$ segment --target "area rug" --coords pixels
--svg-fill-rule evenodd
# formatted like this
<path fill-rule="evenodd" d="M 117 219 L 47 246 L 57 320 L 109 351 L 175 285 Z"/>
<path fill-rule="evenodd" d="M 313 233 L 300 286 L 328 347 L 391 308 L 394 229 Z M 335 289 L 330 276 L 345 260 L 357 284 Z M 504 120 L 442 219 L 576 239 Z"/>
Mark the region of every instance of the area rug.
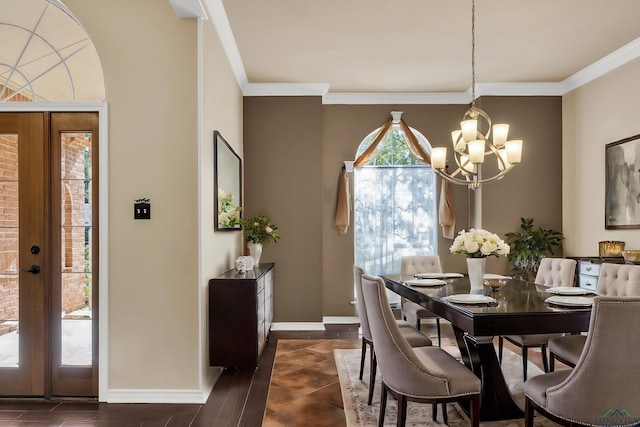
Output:
<path fill-rule="evenodd" d="M 377 376 L 372 406 L 367 404 L 368 388 L 368 356 L 365 366 L 365 374 L 362 381 L 358 379 L 360 367 L 361 350 L 354 350 L 334 349 L 334 355 L 340 383 L 347 427 L 360 427 L 377 426 L 378 420 L 380 400 L 380 375 Z M 524 400 L 522 376 L 522 360 L 520 356 L 505 347 L 503 355 L 502 368 L 508 384 L 517 401 L 522 404 Z M 429 426 L 437 426 L 444 425 L 441 412 L 438 416 L 438 422 L 432 422 L 431 405 L 408 402 L 406 427 Z M 465 412 L 456 404 L 447 404 L 449 427 L 469 426 L 469 420 Z M 397 407 L 394 398 L 388 397 L 385 421 L 385 426 L 395 426 Z M 523 426 L 524 420 L 482 422 L 482 426 L 500 427 Z M 544 373 L 541 369 L 529 361 L 528 366 L 528 378 Z M 535 426 L 545 427 L 558 425 L 541 417 L 535 417 Z M 456 348 L 443 347 L 453 355 L 459 354 Z"/>

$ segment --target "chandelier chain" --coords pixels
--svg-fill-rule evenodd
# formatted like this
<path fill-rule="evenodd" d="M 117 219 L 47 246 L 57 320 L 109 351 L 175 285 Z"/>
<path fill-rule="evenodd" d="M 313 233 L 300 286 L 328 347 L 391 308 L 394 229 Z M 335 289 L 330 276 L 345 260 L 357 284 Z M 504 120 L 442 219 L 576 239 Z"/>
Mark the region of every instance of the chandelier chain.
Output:
<path fill-rule="evenodd" d="M 471 28 L 472 38 L 471 36 L 472 52 L 472 56 L 471 60 L 472 64 L 472 87 L 471 85 L 472 93 L 472 107 L 475 107 L 475 98 L 476 100 L 475 91 L 475 0 L 472 0 Z"/>

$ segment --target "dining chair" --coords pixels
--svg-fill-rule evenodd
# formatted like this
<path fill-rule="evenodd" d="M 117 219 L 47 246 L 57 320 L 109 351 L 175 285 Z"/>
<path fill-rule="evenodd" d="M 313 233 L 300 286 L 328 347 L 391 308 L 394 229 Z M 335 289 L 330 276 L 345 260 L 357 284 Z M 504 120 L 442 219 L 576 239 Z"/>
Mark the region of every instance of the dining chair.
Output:
<path fill-rule="evenodd" d="M 640 371 L 638 361 L 640 350 L 640 297 L 615 297 L 597 296 L 594 300 L 585 347 L 574 369 L 552 372 L 531 378 L 524 383 L 525 399 L 525 427 L 533 427 L 534 410 L 554 422 L 564 425 L 636 425 L 640 422 Z"/>
<path fill-rule="evenodd" d="M 540 263 L 534 283 L 549 287 L 570 286 L 574 286 L 574 280 L 576 268 L 576 261 L 572 259 L 556 258 L 543 258 Z M 515 335 L 499 336 L 498 345 L 499 360 L 502 361 L 504 339 L 521 348 L 523 366 L 523 380 L 527 381 L 528 350 L 531 348 L 540 348 L 544 371 L 549 372 L 549 366 L 547 356 L 547 347 L 550 339 L 563 336 L 563 334 L 530 334 L 526 335 Z"/>
<path fill-rule="evenodd" d="M 379 277 L 373 277 L 365 275 L 362 279 L 362 287 L 373 339 L 382 379 L 382 390 L 378 425 L 383 427 L 386 408 L 387 394 L 390 393 L 397 401 L 397 426 L 405 426 L 406 420 L 407 402 L 432 403 L 432 419 L 437 420 L 437 405 L 442 404 L 444 422 L 448 423 L 446 407 L 446 402 L 470 402 L 471 411 L 470 416 L 472 426 L 479 426 L 479 412 L 481 384 L 480 379 L 470 370 L 441 348 L 433 346 L 412 348 L 402 335 L 389 306 L 384 281 Z"/>
<path fill-rule="evenodd" d="M 355 264 L 353 268 L 354 276 L 354 280 L 356 291 L 357 307 L 362 333 L 362 346 L 359 379 L 362 380 L 366 356 L 367 346 L 370 347 L 370 372 L 369 385 L 368 404 L 371 405 L 373 397 L 376 373 L 377 362 L 370 329 L 366 306 L 362 292 L 362 278 L 366 271 Z M 432 342 L 429 337 L 424 335 L 410 324 L 402 320 L 395 320 L 400 330 L 402 335 L 412 347 L 431 346 Z"/>
<path fill-rule="evenodd" d="M 601 269 L 597 284 L 597 291 L 598 295 L 623 297 L 626 296 L 640 296 L 640 265 L 603 263 Z M 586 340 L 586 336 L 582 335 L 568 335 L 550 339 L 548 345 L 550 357 L 550 363 L 549 370 L 553 372 L 555 369 L 555 359 L 571 367 L 575 367 L 582 353 Z"/>
<path fill-rule="evenodd" d="M 442 273 L 442 269 L 439 255 L 428 255 L 426 256 L 403 256 L 401 259 L 401 275 L 412 275 L 420 273 Z M 411 319 L 415 319 L 416 328 L 420 331 L 422 319 L 435 319 L 438 339 L 438 346 L 441 346 L 441 336 L 440 317 L 431 311 L 412 301 L 404 300 L 402 306 L 402 315 L 405 320 Z"/>

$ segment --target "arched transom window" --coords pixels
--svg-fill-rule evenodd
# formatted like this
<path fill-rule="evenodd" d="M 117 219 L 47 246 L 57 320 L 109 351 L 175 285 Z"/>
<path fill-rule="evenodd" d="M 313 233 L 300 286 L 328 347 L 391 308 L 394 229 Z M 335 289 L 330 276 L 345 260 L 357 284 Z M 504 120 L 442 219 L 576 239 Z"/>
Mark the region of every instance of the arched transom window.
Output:
<path fill-rule="evenodd" d="M 92 42 L 84 28 L 60 0 L 0 0 L 0 102 L 101 102 L 105 100 L 104 80 L 99 58 Z"/>

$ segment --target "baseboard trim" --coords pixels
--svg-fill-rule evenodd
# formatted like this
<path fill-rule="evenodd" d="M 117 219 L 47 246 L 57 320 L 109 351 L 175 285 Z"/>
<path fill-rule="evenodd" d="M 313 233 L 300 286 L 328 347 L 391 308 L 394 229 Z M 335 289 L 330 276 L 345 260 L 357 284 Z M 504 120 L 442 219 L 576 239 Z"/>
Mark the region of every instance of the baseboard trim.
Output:
<path fill-rule="evenodd" d="M 353 325 L 355 326 L 360 324 L 359 318 L 355 316 L 323 316 L 323 324 L 328 325 Z"/>
<path fill-rule="evenodd" d="M 164 390 L 144 389 L 113 389 L 108 391 L 106 403 L 154 403 L 177 404 L 202 404 L 206 403 L 207 399 L 210 394 L 212 389 L 212 384 L 210 389 L 208 386 L 206 390 L 174 390 L 168 389 Z"/>
<path fill-rule="evenodd" d="M 324 324 L 321 322 L 274 322 L 271 327 L 271 331 L 320 331 L 324 330 Z"/>
<path fill-rule="evenodd" d="M 325 330 L 327 326 L 348 325 L 359 326 L 360 322 L 358 317 L 350 316 L 324 316 L 322 322 L 274 322 L 271 327 L 271 331 L 321 331 Z"/>

